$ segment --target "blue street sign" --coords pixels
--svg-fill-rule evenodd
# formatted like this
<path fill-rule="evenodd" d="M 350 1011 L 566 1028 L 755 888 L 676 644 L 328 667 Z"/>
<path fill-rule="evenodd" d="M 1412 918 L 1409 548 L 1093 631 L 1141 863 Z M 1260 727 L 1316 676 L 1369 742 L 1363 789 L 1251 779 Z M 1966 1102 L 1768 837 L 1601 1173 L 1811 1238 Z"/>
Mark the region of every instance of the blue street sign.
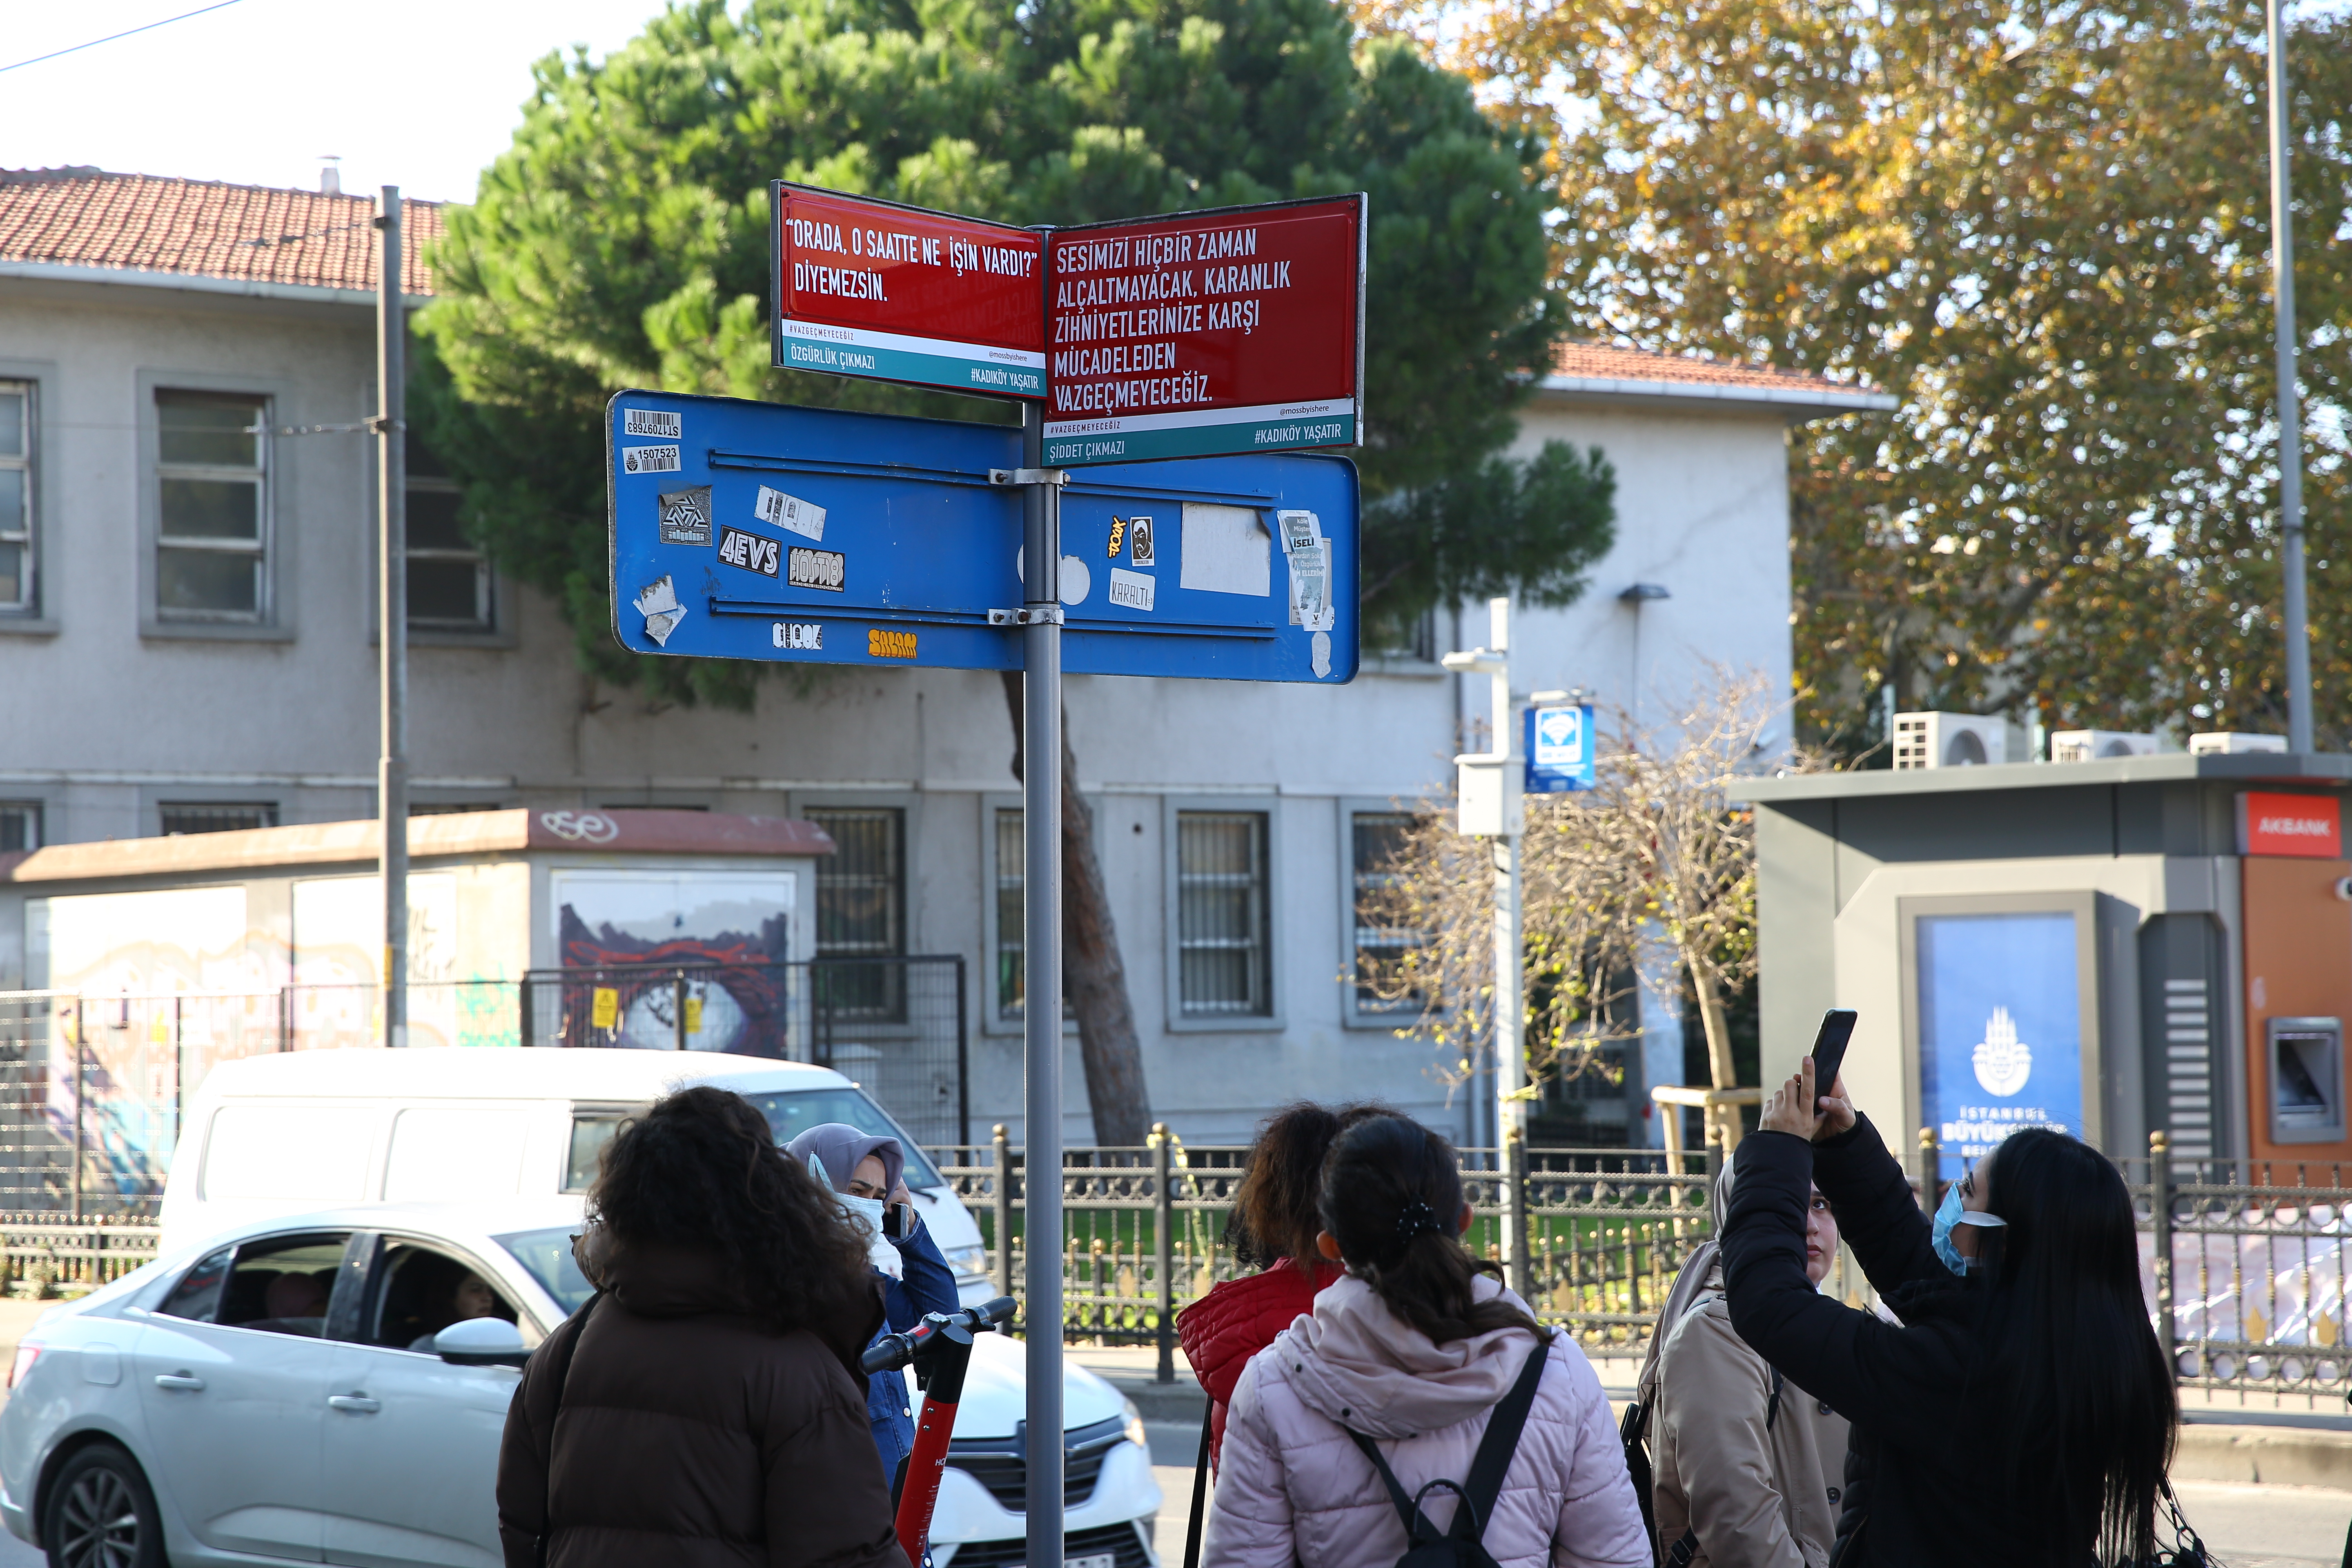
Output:
<path fill-rule="evenodd" d="M 636 653 L 793 662 L 997 669 L 1021 668 L 1021 630 L 990 623 L 990 613 L 1021 606 L 1022 490 L 989 477 L 1020 464 L 1019 429 L 627 390 L 608 406 L 608 490 L 614 632 Z M 1358 477 L 1348 458 L 1311 454 L 1252 455 L 1115 465 L 1075 473 L 1061 500 L 1063 662 L 1066 672 L 1330 683 L 1349 681 L 1358 668 Z"/>
<path fill-rule="evenodd" d="M 1595 787 L 1594 709 L 1591 704 L 1532 707 L 1525 712 L 1526 794 L 1560 793 Z"/>

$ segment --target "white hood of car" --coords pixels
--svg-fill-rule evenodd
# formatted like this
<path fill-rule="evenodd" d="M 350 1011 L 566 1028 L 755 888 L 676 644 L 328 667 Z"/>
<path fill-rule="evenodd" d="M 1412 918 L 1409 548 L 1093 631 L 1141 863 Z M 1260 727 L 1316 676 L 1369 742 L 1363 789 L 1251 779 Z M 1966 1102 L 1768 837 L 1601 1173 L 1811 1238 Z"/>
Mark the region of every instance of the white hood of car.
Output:
<path fill-rule="evenodd" d="M 1014 1436 L 1018 1424 L 1025 1421 L 1025 1343 L 998 1332 L 977 1334 L 952 1436 L 957 1438 Z M 1064 1429 L 1072 1430 L 1122 1415 L 1126 1403 L 1113 1385 L 1089 1370 L 1066 1359 L 1064 1366 Z"/>

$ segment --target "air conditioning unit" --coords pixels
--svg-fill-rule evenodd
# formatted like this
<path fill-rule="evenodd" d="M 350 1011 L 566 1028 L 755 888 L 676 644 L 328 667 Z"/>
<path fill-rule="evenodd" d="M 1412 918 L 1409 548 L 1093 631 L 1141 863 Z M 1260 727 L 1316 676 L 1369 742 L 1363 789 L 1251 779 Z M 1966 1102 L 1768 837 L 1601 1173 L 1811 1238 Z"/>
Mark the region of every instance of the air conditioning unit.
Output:
<path fill-rule="evenodd" d="M 2075 730 L 2053 732 L 2050 738 L 2052 763 L 2076 763 L 2113 758 L 2156 754 L 2160 749 L 2159 738 L 2152 733 Z"/>
<path fill-rule="evenodd" d="M 2214 731 L 2193 734 L 2188 747 L 2191 755 L 2242 754 L 2262 752 L 2284 752 L 2287 751 L 2287 742 L 2284 736 L 2231 731 Z"/>
<path fill-rule="evenodd" d="M 1894 765 L 1898 770 L 1995 764 L 2006 762 L 2008 723 L 2002 717 L 1946 712 L 1916 712 L 1895 714 Z"/>

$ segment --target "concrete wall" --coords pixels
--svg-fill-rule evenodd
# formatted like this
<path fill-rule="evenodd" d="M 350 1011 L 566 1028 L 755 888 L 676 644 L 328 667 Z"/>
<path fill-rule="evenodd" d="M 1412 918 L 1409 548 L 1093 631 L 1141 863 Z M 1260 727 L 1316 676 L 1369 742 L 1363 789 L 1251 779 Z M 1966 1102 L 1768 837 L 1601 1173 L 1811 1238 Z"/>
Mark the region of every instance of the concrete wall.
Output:
<path fill-rule="evenodd" d="M 41 801 L 50 842 L 153 834 L 159 801 L 271 800 L 287 824 L 372 815 L 376 721 L 368 441 L 358 434 L 277 437 L 278 613 L 256 632 L 186 635 L 142 625 L 139 584 L 154 385 L 269 391 L 277 426 L 352 423 L 370 412 L 373 327 L 365 310 L 131 287 L 0 279 L 0 373 L 39 381 L 45 614 L 36 625 L 0 628 L 0 799 Z M 1460 721 L 1485 719 L 1486 684 L 1393 658 L 1375 660 L 1343 690 L 1075 677 L 1066 699 L 1078 779 L 1092 797 L 1157 1112 L 1193 1141 L 1242 1137 L 1267 1107 L 1297 1095 L 1382 1094 L 1463 1136 L 1477 1133 L 1424 1046 L 1348 1016 L 1346 811 L 1448 793 Z M 992 809 L 1016 802 L 1011 717 L 997 677 L 950 671 L 825 670 L 806 686 L 767 681 L 751 714 L 658 707 L 583 677 L 552 604 L 509 587 L 500 634 L 471 642 L 419 637 L 411 663 L 411 745 L 417 801 L 562 808 L 669 805 L 769 815 L 834 804 L 892 805 L 907 811 L 908 949 L 969 957 L 975 1121 L 1019 1121 L 1018 1035 L 993 1020 L 988 986 Z M 1603 447 L 1619 473 L 1619 538 L 1580 604 L 1519 618 L 1516 665 L 1527 688 L 1580 685 L 1655 719 L 1717 668 L 1760 671 L 1785 692 L 1790 667 L 1784 416 L 1776 411 L 1694 413 L 1670 398 L 1611 403 L 1554 399 L 1529 410 L 1519 447 L 1555 437 Z M 1212 802 L 1269 811 L 1275 830 L 1276 1017 L 1255 1027 L 1170 1028 L 1169 841 L 1175 809 Z M 1069 1139 L 1090 1135 L 1073 1038 Z M 1615 596 L 1633 581 L 1664 584 L 1674 596 L 1636 610 Z M 1679 1023 L 1664 1019 L 1657 1072 L 1679 1068 Z M 1464 614 L 1461 646 L 1486 639 L 1484 605 Z"/>

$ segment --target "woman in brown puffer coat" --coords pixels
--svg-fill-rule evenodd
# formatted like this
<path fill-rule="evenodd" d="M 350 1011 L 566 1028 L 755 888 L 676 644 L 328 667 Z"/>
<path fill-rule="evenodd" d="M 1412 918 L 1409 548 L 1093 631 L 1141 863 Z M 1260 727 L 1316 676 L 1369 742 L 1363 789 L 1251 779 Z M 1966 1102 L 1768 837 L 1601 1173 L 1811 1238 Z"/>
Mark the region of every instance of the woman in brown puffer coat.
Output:
<path fill-rule="evenodd" d="M 497 1486 L 507 1568 L 616 1568 L 657 1563 L 688 1568 L 908 1568 L 893 1531 L 887 1485 L 875 1453 L 856 1360 L 884 1312 L 861 1241 L 810 1173 L 774 1146 L 767 1121 L 738 1094 L 701 1086 L 669 1096 L 622 1130 L 606 1149 L 575 1256 L 600 1294 L 553 1332 L 530 1363 L 508 1416 Z"/>

